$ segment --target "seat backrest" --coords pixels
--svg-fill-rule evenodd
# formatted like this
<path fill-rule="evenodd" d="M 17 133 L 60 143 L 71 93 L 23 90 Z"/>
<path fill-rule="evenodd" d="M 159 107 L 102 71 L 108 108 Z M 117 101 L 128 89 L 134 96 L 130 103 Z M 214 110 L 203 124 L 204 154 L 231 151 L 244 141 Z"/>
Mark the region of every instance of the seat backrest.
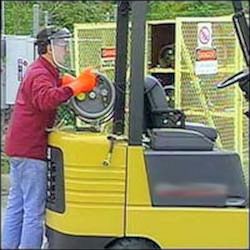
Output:
<path fill-rule="evenodd" d="M 147 75 L 145 79 L 145 88 L 144 86 L 145 94 L 145 100 L 146 106 L 152 113 L 152 111 L 163 110 L 167 110 L 169 107 L 165 94 L 165 92 L 161 84 L 157 78 L 150 75 Z"/>
<path fill-rule="evenodd" d="M 184 124 L 185 118 L 184 113 L 179 110 L 171 108 L 168 104 L 164 89 L 158 79 L 150 75 L 145 78 L 144 99 L 144 132 L 148 129 L 155 128 L 164 128 L 169 127 L 173 128 L 176 127 L 180 127 L 184 128 Z"/>
<path fill-rule="evenodd" d="M 154 126 L 154 122 L 152 116 L 152 112 L 159 109 L 163 110 L 167 110 L 168 106 L 163 87 L 161 85 L 158 79 L 150 75 L 149 75 L 145 77 L 144 94 L 144 132 L 146 132 L 148 128 L 153 128 Z"/>

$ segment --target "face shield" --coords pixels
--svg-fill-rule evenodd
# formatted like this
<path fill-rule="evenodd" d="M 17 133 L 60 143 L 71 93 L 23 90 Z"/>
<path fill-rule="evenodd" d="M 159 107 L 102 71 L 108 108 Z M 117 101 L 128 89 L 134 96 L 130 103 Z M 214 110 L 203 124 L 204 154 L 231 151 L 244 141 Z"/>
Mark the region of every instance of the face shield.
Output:
<path fill-rule="evenodd" d="M 55 33 L 49 38 L 52 51 L 52 54 L 54 62 L 59 68 L 64 69 L 68 71 L 74 71 L 75 69 L 74 47 L 73 40 L 72 36 L 68 29 L 64 28 Z"/>

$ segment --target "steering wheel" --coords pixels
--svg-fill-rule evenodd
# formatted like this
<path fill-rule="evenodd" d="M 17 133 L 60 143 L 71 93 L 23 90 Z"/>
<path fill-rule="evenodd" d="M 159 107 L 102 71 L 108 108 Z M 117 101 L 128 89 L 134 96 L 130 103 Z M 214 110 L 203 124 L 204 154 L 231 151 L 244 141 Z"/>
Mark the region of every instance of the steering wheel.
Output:
<path fill-rule="evenodd" d="M 224 88 L 236 83 L 239 82 L 246 80 L 250 76 L 249 74 L 249 70 L 248 68 L 241 71 L 230 77 L 217 84 L 217 88 Z"/>

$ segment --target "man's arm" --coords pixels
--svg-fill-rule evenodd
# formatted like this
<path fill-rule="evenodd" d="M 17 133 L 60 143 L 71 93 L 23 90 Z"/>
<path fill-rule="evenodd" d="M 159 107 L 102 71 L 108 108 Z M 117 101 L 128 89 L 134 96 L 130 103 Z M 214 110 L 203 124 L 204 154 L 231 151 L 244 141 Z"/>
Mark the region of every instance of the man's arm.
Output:
<path fill-rule="evenodd" d="M 47 111 L 56 109 L 59 105 L 66 101 L 73 95 L 73 91 L 68 87 L 66 86 L 58 87 L 54 87 L 50 80 L 45 74 L 41 74 L 33 81 L 31 89 L 32 103 L 35 107 L 36 107 L 41 111 Z"/>

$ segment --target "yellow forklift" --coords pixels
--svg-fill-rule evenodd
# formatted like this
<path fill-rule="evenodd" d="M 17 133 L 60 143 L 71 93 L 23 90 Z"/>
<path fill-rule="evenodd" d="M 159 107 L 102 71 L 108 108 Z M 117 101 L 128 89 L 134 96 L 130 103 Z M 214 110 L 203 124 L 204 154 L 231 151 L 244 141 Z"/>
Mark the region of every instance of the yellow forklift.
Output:
<path fill-rule="evenodd" d="M 49 138 L 48 167 L 48 198 L 46 216 L 46 233 L 49 249 L 249 249 L 248 215 L 249 216 L 247 187 L 244 180 L 240 158 L 235 152 L 223 151 L 215 147 L 217 133 L 215 129 L 200 124 L 188 123 L 183 112 L 168 106 L 163 89 L 156 78 L 144 75 L 145 65 L 144 57 L 145 51 L 145 28 L 147 1 L 118 1 L 117 26 L 115 85 L 100 73 L 98 86 L 84 98 L 73 98 L 69 105 L 79 119 L 90 124 L 90 128 L 63 129 L 52 132 Z M 235 10 L 234 21 L 246 62 L 249 67 L 249 31 L 240 0 L 233 3 Z M 249 71 L 245 70 L 219 84 L 220 89 L 238 81 L 242 89 L 249 95 Z M 130 79 L 127 83 L 127 54 L 130 13 L 132 22 L 131 31 Z M 113 122 L 112 132 L 108 134 L 97 128 L 111 118 Z M 126 113 L 126 95 L 129 91 L 129 112 Z M 125 118 L 128 113 L 128 133 L 125 132 Z"/>

